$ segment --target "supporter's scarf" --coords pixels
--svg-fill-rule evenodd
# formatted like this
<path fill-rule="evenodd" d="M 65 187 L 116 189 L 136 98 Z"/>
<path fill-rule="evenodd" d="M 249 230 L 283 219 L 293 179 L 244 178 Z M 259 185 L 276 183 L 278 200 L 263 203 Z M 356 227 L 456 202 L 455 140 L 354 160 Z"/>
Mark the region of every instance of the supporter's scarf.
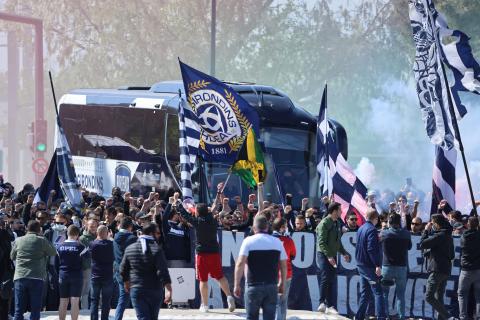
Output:
<path fill-rule="evenodd" d="M 153 236 L 143 235 L 142 234 L 139 238 L 142 247 L 142 251 L 144 255 L 145 254 L 147 250 L 147 240 L 155 240 Z"/>

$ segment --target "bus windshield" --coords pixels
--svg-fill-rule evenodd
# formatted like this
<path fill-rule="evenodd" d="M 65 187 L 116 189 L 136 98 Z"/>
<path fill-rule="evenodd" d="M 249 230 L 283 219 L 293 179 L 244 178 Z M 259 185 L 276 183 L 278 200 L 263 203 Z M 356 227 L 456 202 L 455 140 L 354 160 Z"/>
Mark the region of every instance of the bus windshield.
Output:
<path fill-rule="evenodd" d="M 316 170 L 314 153 L 313 155 L 310 151 L 315 143 L 314 134 L 308 131 L 293 129 L 272 127 L 262 129 L 261 135 L 265 148 L 265 160 L 267 168 L 267 178 L 265 182 L 265 200 L 272 201 L 276 203 L 280 203 L 280 190 L 284 193 L 291 193 L 293 196 L 293 205 L 296 209 L 300 207 L 302 198 L 317 199 L 318 181 Z M 215 197 L 218 183 L 226 180 L 228 176 L 229 165 L 221 164 L 215 164 L 205 164 L 205 173 L 207 181 L 208 195 L 212 201 Z M 225 196 L 231 198 L 238 195 L 245 201 L 248 199 L 248 194 L 256 191 L 250 190 L 241 182 L 239 177 L 231 175 L 225 188 Z M 274 173 L 273 162 L 277 170 L 280 186 L 277 185 Z"/>

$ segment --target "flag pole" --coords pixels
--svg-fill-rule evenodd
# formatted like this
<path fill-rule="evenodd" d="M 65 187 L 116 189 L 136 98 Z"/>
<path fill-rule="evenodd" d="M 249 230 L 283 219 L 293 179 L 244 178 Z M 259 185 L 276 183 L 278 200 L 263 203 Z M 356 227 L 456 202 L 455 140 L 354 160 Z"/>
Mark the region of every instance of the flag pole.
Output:
<path fill-rule="evenodd" d="M 455 136 L 458 141 L 466 176 L 470 194 L 472 205 L 472 210 L 469 214 L 472 216 L 477 214 L 474 195 L 465 154 L 460 132 L 454 108 L 453 107 L 453 102 L 445 68 L 445 66 L 442 59 L 440 57 L 440 66 L 442 73 L 446 86 L 448 103 L 448 107 L 451 118 Z M 436 54 L 441 54 L 441 50 L 442 50 L 440 41 L 439 36 L 435 29 L 435 25 L 432 17 L 430 13 L 428 3 L 424 2 L 424 6 L 430 22 L 434 35 L 437 47 L 438 53 Z"/>
<path fill-rule="evenodd" d="M 235 160 L 228 170 L 229 172 L 229 173 L 226 180 L 225 181 L 221 192 L 223 193 L 224 190 L 230 178 L 233 171 L 233 167 L 237 161 L 239 156 L 240 152 L 237 152 L 237 155 Z M 247 140 L 248 130 L 250 130 L 251 127 L 248 127 L 250 128 L 246 131 L 247 133 L 244 138 L 241 146 L 239 150 L 242 150 Z"/>
<path fill-rule="evenodd" d="M 325 84 L 325 134 L 326 132 L 325 139 L 325 145 L 326 155 L 324 161 L 324 169 L 325 173 L 328 173 L 328 177 L 325 177 L 326 181 L 325 180 L 326 185 L 327 195 L 329 191 L 329 187 L 328 183 L 330 174 L 328 165 L 329 159 L 328 137 L 328 131 L 329 127 L 328 120 L 328 86 L 326 82 Z"/>
<path fill-rule="evenodd" d="M 51 71 L 49 70 L 48 72 L 51 86 L 52 94 L 54 102 L 55 109 L 57 118 L 57 120 L 59 115 L 58 108 L 56 98 L 53 82 L 52 77 Z"/>
<path fill-rule="evenodd" d="M 273 172 L 274 170 L 275 182 L 276 186 L 283 209 L 285 210 L 285 205 L 284 194 L 282 194 L 280 187 L 280 183 L 279 179 L 278 174 L 275 163 L 273 160 L 272 154 L 269 154 L 272 162 Z"/>
<path fill-rule="evenodd" d="M 230 169 L 226 179 L 220 192 L 223 193 L 226 187 L 226 186 L 230 179 L 232 172 L 232 170 Z"/>

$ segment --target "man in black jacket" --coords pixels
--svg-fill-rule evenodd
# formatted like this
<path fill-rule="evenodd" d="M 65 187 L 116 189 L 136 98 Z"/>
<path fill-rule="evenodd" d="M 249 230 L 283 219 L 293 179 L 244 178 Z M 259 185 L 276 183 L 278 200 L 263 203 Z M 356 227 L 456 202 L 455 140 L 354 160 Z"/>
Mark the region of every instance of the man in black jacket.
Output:
<path fill-rule="evenodd" d="M 127 247 L 120 268 L 120 273 L 124 282 L 125 290 L 130 292 L 133 306 L 136 312 L 137 319 L 144 320 L 157 320 L 161 304 L 161 298 L 163 294 L 163 287 L 165 287 L 165 303 L 170 303 L 172 294 L 171 281 L 166 261 L 163 250 L 156 242 L 156 237 L 160 237 L 160 228 L 154 223 L 146 223 L 142 229 L 142 234 L 137 242 Z"/>
<path fill-rule="evenodd" d="M 471 286 L 474 286 L 476 305 L 476 311 L 477 317 L 480 313 L 480 239 L 479 222 L 478 217 L 470 217 L 468 220 L 467 229 L 464 233 L 461 239 L 461 271 L 459 279 L 458 294 L 460 314 L 460 320 L 468 319 L 467 308 Z"/>
<path fill-rule="evenodd" d="M 424 254 L 427 260 L 427 270 L 429 273 L 426 290 L 425 298 L 428 303 L 432 305 L 433 309 L 439 313 L 439 319 L 448 319 L 450 316 L 444 304 L 443 299 L 445 292 L 447 281 L 451 273 L 452 265 L 452 261 L 454 257 L 454 248 L 452 234 L 452 228 L 445 217 L 440 214 L 433 214 L 430 221 L 426 226 L 420 242 L 420 249 L 425 250 Z"/>
<path fill-rule="evenodd" d="M 11 243 L 15 240 L 13 233 L 9 227 L 8 223 L 5 218 L 5 216 L 0 214 L 0 282 L 5 284 L 4 292 L 0 292 L 0 320 L 8 320 L 8 314 L 10 307 L 10 302 L 13 292 L 13 284 L 14 266 L 12 260 L 10 259 L 10 255 L 12 247 Z M 8 285 L 7 280 L 9 283 Z"/>
<path fill-rule="evenodd" d="M 221 262 L 221 256 L 219 252 L 219 244 L 217 240 L 217 222 L 208 208 L 206 204 L 198 203 L 195 208 L 195 217 L 186 211 L 179 201 L 177 204 L 177 210 L 185 220 L 195 228 L 196 232 L 196 258 L 195 262 L 197 278 L 200 283 L 201 304 L 200 309 L 201 312 L 208 312 L 208 279 L 209 275 L 213 278 L 217 280 L 222 290 L 227 297 L 228 308 L 231 313 L 235 310 L 235 301 L 230 290 L 229 284 L 223 273 Z M 183 204 L 193 209 L 186 199 Z"/>

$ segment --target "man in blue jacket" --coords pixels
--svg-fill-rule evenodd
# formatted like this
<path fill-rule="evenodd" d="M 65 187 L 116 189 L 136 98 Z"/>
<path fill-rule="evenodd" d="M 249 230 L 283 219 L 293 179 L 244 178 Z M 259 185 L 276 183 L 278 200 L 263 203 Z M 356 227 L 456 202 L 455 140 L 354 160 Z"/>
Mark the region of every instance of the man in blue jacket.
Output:
<path fill-rule="evenodd" d="M 366 216 L 367 220 L 365 224 L 360 227 L 357 233 L 356 256 L 358 272 L 361 278 L 361 293 L 358 310 L 355 317 L 356 320 L 363 320 L 369 304 L 373 303 L 372 298 L 372 292 L 374 297 L 375 311 L 377 319 L 386 319 L 386 313 L 384 308 L 382 287 L 380 282 L 382 259 L 381 250 L 379 240 L 378 232 L 375 226 L 378 222 L 379 217 L 378 212 L 371 207 L 367 212 Z"/>
<path fill-rule="evenodd" d="M 121 220 L 119 232 L 115 236 L 113 243 L 114 257 L 114 278 L 118 285 L 119 289 L 119 297 L 118 302 L 115 313 L 115 320 L 121 320 L 123 317 L 124 311 L 130 303 L 130 297 L 129 293 L 125 289 L 123 280 L 119 273 L 120 265 L 124 255 L 125 250 L 130 244 L 136 243 L 137 239 L 136 235 L 133 232 L 134 225 L 132 220 L 130 217 L 126 217 Z"/>
<path fill-rule="evenodd" d="M 384 230 L 380 234 L 380 240 L 383 251 L 383 264 L 382 269 L 383 283 L 388 283 L 395 284 L 395 291 L 397 312 L 400 319 L 405 319 L 405 293 L 407 280 L 408 266 L 408 252 L 412 247 L 411 237 L 410 233 L 407 229 L 401 228 L 401 216 L 395 212 L 389 215 L 388 220 L 389 228 Z M 385 306 L 385 310 L 388 315 L 388 303 L 389 287 L 384 288 Z"/>
<path fill-rule="evenodd" d="M 89 251 L 91 255 L 91 267 L 92 265 L 90 284 L 91 282 L 91 320 L 98 320 L 98 310 L 101 294 L 101 320 L 108 320 L 109 317 L 110 304 L 113 292 L 113 270 L 112 266 L 114 261 L 113 245 L 112 241 L 108 240 L 108 227 L 104 225 L 100 225 L 97 231 L 97 239 L 93 241 L 89 244 Z"/>

